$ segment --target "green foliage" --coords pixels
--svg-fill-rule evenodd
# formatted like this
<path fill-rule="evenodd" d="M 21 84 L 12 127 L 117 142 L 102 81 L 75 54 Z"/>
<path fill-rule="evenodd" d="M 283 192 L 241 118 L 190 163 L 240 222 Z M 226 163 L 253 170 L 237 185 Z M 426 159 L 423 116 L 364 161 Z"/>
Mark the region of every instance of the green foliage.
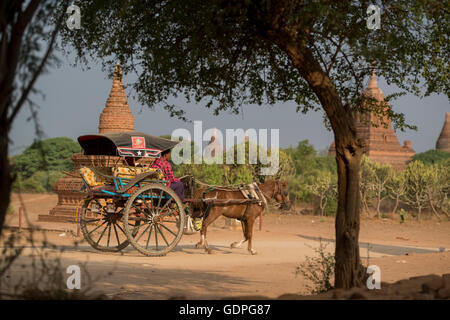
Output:
<path fill-rule="evenodd" d="M 125 71 L 138 71 L 137 81 L 133 85 L 141 103 L 150 107 L 161 106 L 168 110 L 172 116 L 184 117 L 183 109 L 167 102 L 169 96 L 182 96 L 188 101 L 203 102 L 217 114 L 226 109 L 239 114 L 241 106 L 251 104 L 273 104 L 286 101 L 296 101 L 299 111 L 306 112 L 319 107 L 319 101 L 312 88 L 312 83 L 305 80 L 305 68 L 294 67 L 294 54 L 287 48 L 298 48 L 302 55 L 308 54 L 331 81 L 342 101 L 348 101 L 353 107 L 362 98 L 360 94 L 372 62 L 376 64 L 380 75 L 403 90 L 418 94 L 443 93 L 449 95 L 448 78 L 448 12 L 433 0 L 393 0 L 382 6 L 382 25 L 380 30 L 370 31 L 366 25 L 367 15 L 366 10 L 371 1 L 335 1 L 280 2 L 268 0 L 236 2 L 210 1 L 118 1 L 109 0 L 101 1 L 87 0 L 78 3 L 83 14 L 83 32 L 74 33 L 66 28 L 62 29 L 62 42 L 76 52 L 80 64 L 85 64 L 89 57 L 102 61 L 105 68 L 111 69 L 119 59 Z M 393 122 L 400 127 L 408 127 L 402 114 L 396 114 L 389 108 Z M 376 112 L 383 112 L 385 108 L 378 108 Z M 420 85 L 421 76 L 426 82 Z"/>
<path fill-rule="evenodd" d="M 403 171 L 401 172 L 394 172 L 394 173 L 391 177 L 386 184 L 386 191 L 388 195 L 389 198 L 395 201 L 394 207 L 392 213 L 395 214 L 404 195 L 405 195 L 406 189 L 406 181 L 404 172 Z"/>
<path fill-rule="evenodd" d="M 395 173 L 393 169 L 390 165 L 384 165 L 371 160 L 364 155 L 361 162 L 361 168 L 360 172 L 361 176 L 360 186 L 361 197 L 361 201 L 364 207 L 368 210 L 369 204 L 372 199 L 375 199 L 376 204 L 375 206 L 378 217 L 381 217 L 380 207 L 382 202 L 388 195 L 387 189 L 386 187 L 390 180 L 394 177 Z"/>
<path fill-rule="evenodd" d="M 56 170 L 57 171 L 63 170 L 70 171 L 73 169 L 73 164 L 69 157 L 73 154 L 80 152 L 81 149 L 78 143 L 69 138 L 63 137 L 56 138 L 52 138 L 34 143 L 30 146 L 19 156 L 13 161 L 13 168 L 14 172 L 25 178 L 29 178 L 38 171 Z"/>
<path fill-rule="evenodd" d="M 47 172 L 43 171 L 39 171 L 28 178 L 24 178 L 19 175 L 12 185 L 12 190 L 16 192 L 25 192 L 38 193 L 51 192 L 53 184 L 55 183 L 58 178 L 63 175 L 59 172 L 55 171 Z"/>
<path fill-rule="evenodd" d="M 450 189 L 450 159 L 441 160 L 434 164 L 427 165 L 420 161 L 414 161 L 410 162 L 405 170 L 401 171 L 395 171 L 389 166 L 380 164 L 372 161 L 366 157 L 363 157 L 361 165 L 361 201 L 364 207 L 368 210 L 369 206 L 374 203 L 379 217 L 383 216 L 380 210 L 381 202 L 388 198 L 394 201 L 394 207 L 392 213 L 396 213 L 400 205 L 403 204 L 416 211 L 418 219 L 425 208 L 430 208 L 434 214 L 440 219 L 440 212 L 449 217 L 450 202 L 448 196 Z M 403 223 L 405 218 L 403 208 L 399 213 Z"/>
<path fill-rule="evenodd" d="M 448 152 L 437 150 L 432 149 L 425 152 L 419 153 L 415 155 L 414 154 L 413 160 L 418 161 L 420 161 L 427 165 L 429 164 L 433 164 L 441 162 L 445 160 L 450 159 L 450 153 Z"/>
<path fill-rule="evenodd" d="M 293 160 L 295 175 L 290 176 L 288 179 L 291 198 L 299 200 L 303 202 L 310 203 L 316 198 L 324 205 L 322 210 L 319 203 L 319 209 L 327 214 L 335 214 L 337 210 L 331 211 L 337 208 L 337 203 L 336 194 L 330 191 L 335 188 L 330 185 L 330 188 L 325 199 L 320 200 L 320 193 L 314 192 L 313 189 L 322 189 L 317 185 L 319 177 L 327 177 L 333 181 L 332 185 L 337 184 L 336 166 L 336 162 L 333 156 L 319 156 L 314 148 L 307 139 L 299 142 L 296 148 L 292 146 L 282 150 Z"/>
<path fill-rule="evenodd" d="M 334 254 L 326 251 L 327 245 L 323 244 L 321 239 L 319 247 L 313 250 L 318 254 L 318 257 L 311 257 L 307 256 L 305 261 L 296 268 L 296 275 L 300 274 L 312 283 L 312 286 L 307 284 L 307 287 L 310 291 L 311 294 L 316 294 L 326 292 L 333 288 L 332 283 L 332 277 L 334 276 L 335 262 Z"/>
<path fill-rule="evenodd" d="M 406 211 L 402 208 L 401 210 L 400 208 L 399 214 L 401 219 L 401 223 L 405 223 L 407 215 Z"/>
<path fill-rule="evenodd" d="M 13 183 L 12 186 L 12 190 L 16 192 L 25 192 L 38 193 L 42 193 L 46 192 L 46 190 L 34 177 L 26 178 L 26 179 L 18 175 L 16 179 Z"/>
<path fill-rule="evenodd" d="M 428 166 L 424 165 L 421 161 L 412 161 L 407 167 L 404 172 L 406 185 L 405 196 L 404 194 L 403 201 L 412 206 L 418 210 L 417 218 L 420 218 L 421 211 L 427 206 L 428 200 L 428 196 L 427 192 L 432 185 L 436 183 L 436 168 L 432 166 Z"/>
<path fill-rule="evenodd" d="M 48 192 L 52 191 L 53 186 L 56 181 L 63 176 L 60 170 L 71 171 L 73 168 L 73 163 L 70 158 L 72 154 L 80 152 L 81 149 L 78 143 L 69 138 L 63 137 L 58 137 L 36 142 L 29 146 L 24 152 L 13 159 L 13 171 L 17 175 L 12 187 L 14 191 L 31 192 Z"/>
<path fill-rule="evenodd" d="M 326 216 L 336 216 L 336 214 L 338 207 L 338 201 L 336 195 L 334 195 L 328 199 L 327 205 L 324 212 Z"/>
<path fill-rule="evenodd" d="M 307 184 L 307 188 L 318 198 L 319 202 L 320 215 L 324 215 L 325 211 L 327 207 L 328 201 L 331 198 L 335 198 L 337 194 L 337 177 L 330 172 L 326 172 L 321 171 L 312 184 L 308 185 Z"/>
<path fill-rule="evenodd" d="M 182 164 L 173 166 L 174 172 L 177 176 L 192 175 L 201 181 L 209 184 L 220 185 L 235 184 L 257 182 L 263 182 L 268 177 L 275 179 L 287 179 L 292 176 L 295 171 L 292 158 L 283 151 L 281 149 L 278 154 L 278 170 L 272 175 L 263 175 L 261 170 L 270 165 L 270 158 L 266 158 L 264 155 L 272 156 L 269 149 L 269 153 L 261 146 L 249 142 L 245 142 L 236 145 L 232 148 L 216 156 L 222 163 L 216 163 L 209 159 L 202 158 L 201 160 L 195 145 L 191 145 L 191 153 L 193 156 L 191 164 Z M 250 146 L 255 148 L 258 155 L 257 159 L 249 159 Z M 238 164 L 238 156 L 240 147 L 244 156 L 241 160 L 242 164 Z M 234 164 L 226 164 L 227 155 L 234 158 Z M 263 163 L 267 160 L 268 164 Z M 199 163 L 195 164 L 194 160 Z M 263 159 L 261 162 L 261 154 Z"/>

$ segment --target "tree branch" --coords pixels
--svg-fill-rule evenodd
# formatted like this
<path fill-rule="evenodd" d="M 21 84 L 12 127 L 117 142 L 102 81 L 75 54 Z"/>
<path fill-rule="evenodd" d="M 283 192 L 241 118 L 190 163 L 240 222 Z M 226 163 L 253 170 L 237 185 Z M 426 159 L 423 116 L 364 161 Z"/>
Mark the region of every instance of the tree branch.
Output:
<path fill-rule="evenodd" d="M 41 73 L 52 51 L 55 40 L 62 23 L 65 14 L 64 10 L 61 15 L 58 19 L 56 26 L 52 33 L 51 39 L 46 51 L 37 69 L 34 73 L 32 78 L 28 84 L 23 91 L 20 98 L 17 103 L 13 108 L 11 113 L 7 120 L 7 125 L 10 126 L 26 100 L 37 79 Z"/>

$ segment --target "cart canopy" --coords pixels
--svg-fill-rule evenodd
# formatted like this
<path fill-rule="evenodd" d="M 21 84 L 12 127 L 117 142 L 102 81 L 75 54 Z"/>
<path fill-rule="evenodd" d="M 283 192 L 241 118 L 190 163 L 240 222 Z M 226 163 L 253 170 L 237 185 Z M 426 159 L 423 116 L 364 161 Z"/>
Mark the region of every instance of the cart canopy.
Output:
<path fill-rule="evenodd" d="M 135 157 L 160 157 L 161 152 L 171 149 L 177 145 L 180 141 L 174 141 L 138 132 L 118 132 L 116 133 L 95 134 L 89 135 L 85 135 L 78 137 L 78 141 L 84 151 L 84 155 L 105 155 Z"/>

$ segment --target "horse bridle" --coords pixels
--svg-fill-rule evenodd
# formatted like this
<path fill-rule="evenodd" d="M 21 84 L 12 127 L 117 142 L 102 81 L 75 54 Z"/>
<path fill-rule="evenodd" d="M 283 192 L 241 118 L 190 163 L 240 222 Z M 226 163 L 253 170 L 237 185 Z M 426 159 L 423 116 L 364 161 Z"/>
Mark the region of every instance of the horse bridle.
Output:
<path fill-rule="evenodd" d="M 284 203 L 285 201 L 285 200 L 282 194 L 280 184 L 281 186 L 281 182 L 280 181 L 276 181 L 273 192 L 271 197 L 267 196 L 267 195 L 264 191 L 259 188 L 262 194 L 269 200 L 273 199 L 277 195 L 279 194 L 282 198 Z"/>

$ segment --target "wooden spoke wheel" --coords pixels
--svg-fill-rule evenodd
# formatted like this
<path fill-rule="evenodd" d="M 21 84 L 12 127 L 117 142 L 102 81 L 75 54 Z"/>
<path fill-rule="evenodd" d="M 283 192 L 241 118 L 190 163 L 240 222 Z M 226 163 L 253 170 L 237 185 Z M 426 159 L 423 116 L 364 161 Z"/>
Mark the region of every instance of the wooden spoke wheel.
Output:
<path fill-rule="evenodd" d="M 122 224 L 123 212 L 123 206 L 118 206 L 112 199 L 104 198 L 89 198 L 91 199 L 86 199 L 81 209 L 80 218 L 80 227 L 84 237 L 91 246 L 98 250 L 106 252 L 117 252 L 123 249 L 129 245 L 129 241 Z"/>
<path fill-rule="evenodd" d="M 145 185 L 139 189 L 130 197 L 125 206 L 124 213 L 124 229 L 132 246 L 134 247 L 141 253 L 148 256 L 163 256 L 173 249 L 179 242 L 183 234 L 183 229 L 185 222 L 185 212 L 181 201 L 173 190 L 162 184 L 151 183 Z"/>

